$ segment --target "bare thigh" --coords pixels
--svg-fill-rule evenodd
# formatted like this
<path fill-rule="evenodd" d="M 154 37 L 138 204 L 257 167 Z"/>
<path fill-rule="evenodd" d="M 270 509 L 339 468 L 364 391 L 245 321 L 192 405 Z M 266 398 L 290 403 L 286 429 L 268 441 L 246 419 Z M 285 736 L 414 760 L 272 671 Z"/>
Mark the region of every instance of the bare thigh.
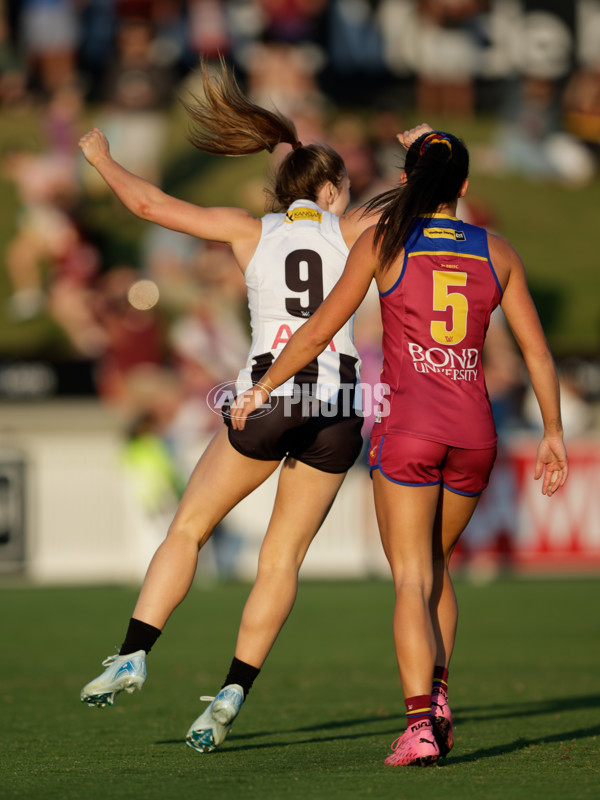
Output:
<path fill-rule="evenodd" d="M 263 461 L 247 457 L 236 451 L 229 442 L 226 428 L 224 426 L 215 436 L 199 460 L 189 480 L 176 513 L 170 530 L 195 532 L 199 546 L 203 545 L 214 528 L 232 508 L 266 480 L 278 467 L 279 461 Z"/>
<path fill-rule="evenodd" d="M 344 479 L 346 473 L 330 473 L 322 471 L 297 460 L 289 458 L 284 462 L 280 475 L 277 492 L 273 510 L 261 552 L 261 560 L 286 552 L 291 562 L 296 562 L 296 570 L 300 566 L 310 544 L 327 514 Z"/>
<path fill-rule="evenodd" d="M 442 560 L 447 564 L 458 540 L 470 520 L 479 500 L 480 495 L 470 496 L 465 496 L 449 490 L 445 489 L 441 493 L 435 527 L 434 527 L 433 550 L 434 558 Z"/>
<path fill-rule="evenodd" d="M 373 484 L 377 517 L 383 546 L 395 579 L 416 580 L 430 585 L 432 569 L 432 536 L 440 489 L 439 485 L 412 487 L 395 483 L 385 478 L 378 469 L 373 475 Z"/>

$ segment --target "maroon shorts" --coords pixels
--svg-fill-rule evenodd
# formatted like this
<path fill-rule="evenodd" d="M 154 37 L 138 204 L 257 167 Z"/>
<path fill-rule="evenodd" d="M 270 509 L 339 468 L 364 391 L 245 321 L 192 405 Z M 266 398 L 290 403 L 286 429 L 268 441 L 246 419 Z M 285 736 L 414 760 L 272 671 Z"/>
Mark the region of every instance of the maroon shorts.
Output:
<path fill-rule="evenodd" d="M 378 468 L 389 481 L 408 486 L 428 486 L 440 484 L 445 488 L 456 493 L 468 496 L 476 496 L 486 488 L 496 455 L 496 447 L 485 449 L 463 449 L 402 434 L 385 434 L 371 437 L 369 451 L 369 462 L 371 473 Z"/>

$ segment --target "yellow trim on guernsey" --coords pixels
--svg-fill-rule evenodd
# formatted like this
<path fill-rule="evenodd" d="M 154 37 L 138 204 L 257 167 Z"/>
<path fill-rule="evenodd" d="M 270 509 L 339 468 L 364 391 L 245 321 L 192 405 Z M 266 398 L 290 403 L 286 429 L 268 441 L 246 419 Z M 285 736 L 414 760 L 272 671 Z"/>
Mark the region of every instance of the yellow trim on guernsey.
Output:
<path fill-rule="evenodd" d="M 434 255 L 438 256 L 442 255 L 447 256 L 451 256 L 455 257 L 460 256 L 460 258 L 468 258 L 487 262 L 488 258 L 484 256 L 480 256 L 466 253 L 459 253 L 448 251 L 413 251 L 408 254 L 408 258 L 421 255 Z"/>

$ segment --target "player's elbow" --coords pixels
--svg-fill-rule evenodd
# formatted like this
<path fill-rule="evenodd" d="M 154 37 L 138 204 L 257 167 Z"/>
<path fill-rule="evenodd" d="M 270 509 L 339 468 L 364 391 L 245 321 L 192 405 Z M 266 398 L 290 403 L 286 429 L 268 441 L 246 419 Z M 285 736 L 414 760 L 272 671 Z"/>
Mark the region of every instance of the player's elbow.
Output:
<path fill-rule="evenodd" d="M 156 215 L 156 204 L 146 199 L 142 198 L 136 202 L 135 206 L 132 210 L 134 214 L 144 220 L 152 222 L 155 221 Z"/>
<path fill-rule="evenodd" d="M 546 365 L 553 362 L 553 357 L 548 344 L 544 336 L 539 338 L 525 342 L 521 347 L 522 353 L 526 363 Z"/>
<path fill-rule="evenodd" d="M 540 343 L 538 346 L 526 349 L 523 353 L 525 363 L 530 374 L 530 376 L 547 374 L 551 373 L 555 374 L 556 370 L 554 360 L 551 352 L 548 346 Z"/>
<path fill-rule="evenodd" d="M 310 350 L 319 353 L 323 351 L 331 341 L 332 336 L 330 331 L 316 329 L 310 332 L 308 339 L 308 345 Z"/>
<path fill-rule="evenodd" d="M 166 206 L 165 197 L 160 190 L 155 190 L 154 187 L 148 191 L 143 191 L 138 194 L 132 202 L 133 206 L 132 211 L 139 217 L 147 221 L 161 224 L 161 220 L 164 216 Z"/>

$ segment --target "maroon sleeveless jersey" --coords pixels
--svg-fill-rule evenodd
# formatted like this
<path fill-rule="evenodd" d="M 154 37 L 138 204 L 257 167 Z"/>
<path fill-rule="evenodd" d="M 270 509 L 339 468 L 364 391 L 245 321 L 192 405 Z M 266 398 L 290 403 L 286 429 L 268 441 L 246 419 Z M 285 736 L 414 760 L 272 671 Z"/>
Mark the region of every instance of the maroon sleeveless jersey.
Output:
<path fill-rule="evenodd" d="M 480 449 L 494 447 L 497 437 L 482 369 L 481 352 L 491 313 L 501 300 L 502 290 L 490 260 L 486 230 L 451 217 L 435 214 L 417 220 L 407 239 L 402 272 L 393 287 L 380 295 L 383 327 L 383 368 L 381 382 L 390 389 L 381 405 L 371 435 L 401 433 L 461 448 Z"/>

